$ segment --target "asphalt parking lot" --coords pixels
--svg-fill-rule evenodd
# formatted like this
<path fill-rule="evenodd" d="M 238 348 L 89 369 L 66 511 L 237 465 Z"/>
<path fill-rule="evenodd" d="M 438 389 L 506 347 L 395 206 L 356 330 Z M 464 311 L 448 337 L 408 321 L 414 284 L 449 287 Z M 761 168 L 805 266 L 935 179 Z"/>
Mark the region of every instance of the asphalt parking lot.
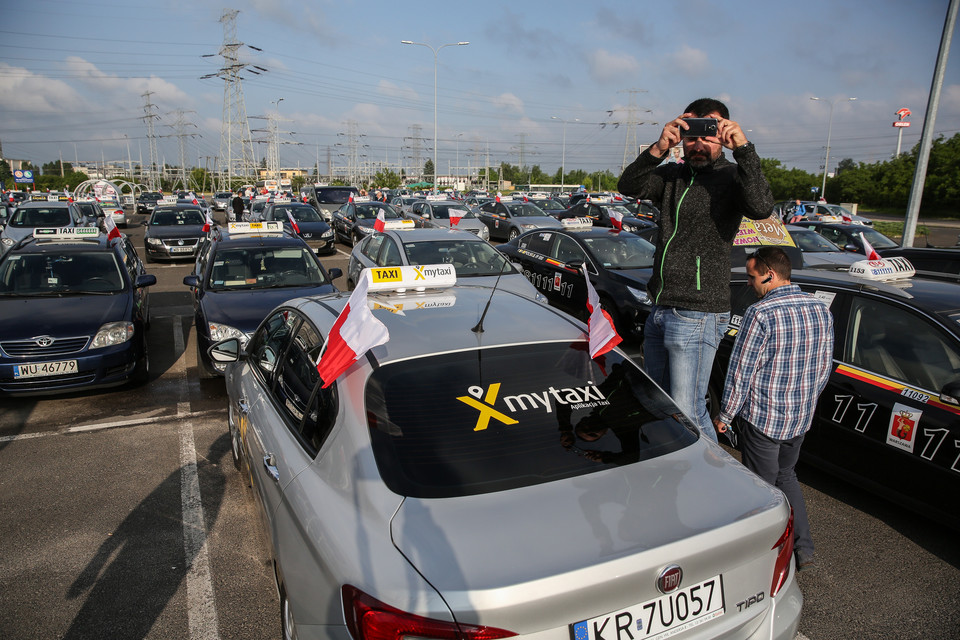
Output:
<path fill-rule="evenodd" d="M 48 398 L 6 399 L 0 402 L 0 530 L 5 547 L 0 566 L 0 638 L 277 638 L 280 634 L 278 603 L 267 547 L 253 495 L 231 464 L 226 424 L 226 397 L 221 380 L 198 380 L 189 290 L 181 283 L 189 263 L 148 265 L 159 281 L 151 290 L 152 326 L 150 331 L 151 379 L 147 386 Z M 960 547 L 957 533 L 805 465 L 799 468 L 817 549 L 817 566 L 798 576 L 805 600 L 800 633 L 811 640 L 879 638 L 960 638 Z M 348 249 L 341 246 L 338 255 L 321 259 L 327 267 L 345 268 Z M 142 248 L 142 226 L 125 229 Z M 917 487 L 918 491 L 937 491 L 937 487 Z"/>

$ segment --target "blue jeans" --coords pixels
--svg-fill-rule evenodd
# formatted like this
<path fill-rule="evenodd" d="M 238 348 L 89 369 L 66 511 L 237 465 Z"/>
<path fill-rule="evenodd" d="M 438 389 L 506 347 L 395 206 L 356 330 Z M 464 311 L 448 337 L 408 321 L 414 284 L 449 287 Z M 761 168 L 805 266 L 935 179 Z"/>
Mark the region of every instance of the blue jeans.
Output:
<path fill-rule="evenodd" d="M 742 461 L 744 466 L 758 475 L 767 482 L 783 491 L 793 508 L 794 518 L 794 553 L 801 560 L 813 557 L 814 547 L 801 487 L 795 472 L 795 468 L 805 434 L 784 440 L 777 440 L 767 436 L 748 421 L 737 418 Z"/>
<path fill-rule="evenodd" d="M 695 422 L 705 436 L 717 443 L 717 435 L 706 406 L 706 398 L 710 376 L 717 348 L 729 323 L 730 314 L 701 312 L 661 306 L 654 306 L 645 323 L 643 344 L 645 369 L 652 379 L 668 392 L 681 410 Z"/>

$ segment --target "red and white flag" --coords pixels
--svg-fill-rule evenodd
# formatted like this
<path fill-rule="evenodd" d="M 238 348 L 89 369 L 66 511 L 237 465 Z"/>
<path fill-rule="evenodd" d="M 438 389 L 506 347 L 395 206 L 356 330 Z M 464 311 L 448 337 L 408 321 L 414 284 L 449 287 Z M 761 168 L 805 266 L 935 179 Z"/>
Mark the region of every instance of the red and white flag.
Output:
<path fill-rule="evenodd" d="M 618 232 L 622 230 L 623 214 L 619 212 L 610 210 L 609 213 L 610 220 L 613 227 Z"/>
<path fill-rule="evenodd" d="M 112 215 L 108 213 L 108 214 L 104 216 L 104 224 L 107 234 L 108 241 L 112 244 L 112 242 L 121 238 L 121 234 L 114 221 Z"/>
<path fill-rule="evenodd" d="M 496 194 L 495 201 L 498 203 L 502 202 L 501 201 L 501 192 L 498 191 Z"/>
<path fill-rule="evenodd" d="M 300 229 L 295 219 L 292 214 L 288 209 L 287 215 L 294 232 L 298 235 L 300 234 Z"/>
<path fill-rule="evenodd" d="M 608 313 L 602 309 L 598 295 L 591 282 L 585 266 L 583 266 L 582 271 L 585 278 L 587 290 L 587 308 L 590 314 L 588 322 L 589 336 L 589 350 L 591 358 L 596 358 L 608 352 L 618 345 L 623 340 L 616 331 L 612 319 Z"/>
<path fill-rule="evenodd" d="M 367 277 L 362 277 L 331 329 L 317 363 L 317 369 L 323 381 L 322 389 L 328 387 L 369 349 L 385 343 L 389 340 L 389 334 L 385 325 L 379 320 L 375 318 L 368 306 L 367 298 L 368 282 Z"/>
<path fill-rule="evenodd" d="M 464 214 L 463 210 L 454 209 L 450 209 L 449 212 L 450 227 L 456 227 Z"/>
<path fill-rule="evenodd" d="M 864 252 L 868 260 L 881 260 L 882 258 L 876 251 L 869 242 L 866 237 L 865 234 L 861 234 L 861 238 L 863 243 Z"/>
<path fill-rule="evenodd" d="M 348 197 L 348 203 L 353 204 L 354 202 L 354 197 L 352 193 L 353 192 L 351 192 Z"/>
<path fill-rule="evenodd" d="M 202 228 L 203 233 L 208 233 L 211 229 L 214 223 L 213 219 L 211 217 L 210 212 L 205 212 L 205 223 Z"/>
<path fill-rule="evenodd" d="M 374 230 L 377 232 L 383 232 L 385 229 L 386 220 L 385 219 L 384 211 L 381 209 L 378 214 L 378 215 L 374 224 Z"/>

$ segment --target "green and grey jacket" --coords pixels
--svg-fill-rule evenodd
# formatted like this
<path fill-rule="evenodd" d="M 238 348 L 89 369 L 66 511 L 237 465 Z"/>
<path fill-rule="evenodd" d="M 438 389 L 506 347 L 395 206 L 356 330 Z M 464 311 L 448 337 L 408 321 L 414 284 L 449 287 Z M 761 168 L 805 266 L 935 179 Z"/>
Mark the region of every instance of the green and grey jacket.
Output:
<path fill-rule="evenodd" d="M 652 277 L 648 284 L 648 294 L 655 304 L 703 312 L 722 313 L 730 310 L 730 252 L 743 216 L 756 220 L 769 218 L 774 203 L 769 186 L 762 172 L 760 160 L 751 142 L 733 150 L 734 164 L 727 160 L 723 154 L 709 166 L 697 170 L 685 163 L 663 163 L 646 149 L 624 170 L 617 187 L 622 194 L 652 201 L 661 211 L 660 230 Z"/>

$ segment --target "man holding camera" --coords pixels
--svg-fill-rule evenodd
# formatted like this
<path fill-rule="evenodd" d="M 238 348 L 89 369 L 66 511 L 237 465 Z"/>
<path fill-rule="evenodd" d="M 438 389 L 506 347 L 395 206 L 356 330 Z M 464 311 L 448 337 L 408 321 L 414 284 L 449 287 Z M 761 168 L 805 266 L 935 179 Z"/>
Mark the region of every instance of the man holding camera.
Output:
<path fill-rule="evenodd" d="M 730 120 L 727 107 L 716 99 L 702 98 L 688 105 L 683 114 L 665 125 L 659 139 L 624 170 L 617 187 L 622 194 L 650 200 L 662 211 L 653 274 L 646 289 L 654 305 L 644 327 L 644 361 L 648 374 L 670 393 L 682 411 L 693 418 L 706 436 L 717 442 L 717 436 L 705 403 L 714 356 L 730 318 L 730 252 L 743 216 L 756 220 L 768 218 L 775 202 L 761 168 L 759 156 L 737 123 Z M 672 147 L 682 143 L 683 163 L 661 163 Z M 721 150 L 730 148 L 735 164 L 727 160 Z"/>

